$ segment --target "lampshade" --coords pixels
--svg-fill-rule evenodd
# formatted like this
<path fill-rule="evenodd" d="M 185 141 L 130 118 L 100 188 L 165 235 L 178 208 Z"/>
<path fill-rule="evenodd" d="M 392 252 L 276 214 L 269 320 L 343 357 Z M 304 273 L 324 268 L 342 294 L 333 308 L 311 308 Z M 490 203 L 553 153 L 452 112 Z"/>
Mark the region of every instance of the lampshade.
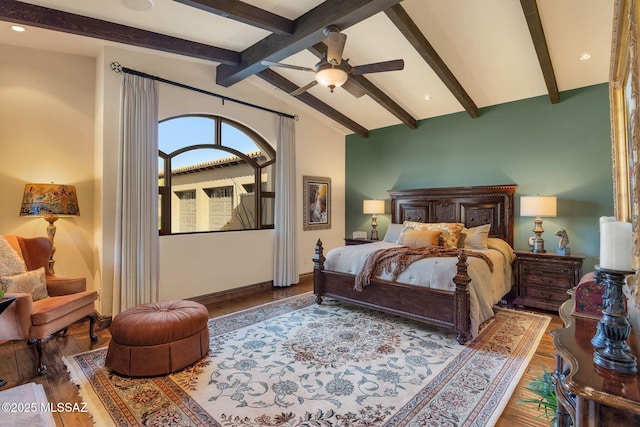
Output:
<path fill-rule="evenodd" d="M 521 201 L 520 208 L 520 215 L 527 217 L 553 217 L 557 216 L 557 198 L 554 196 L 522 196 L 520 200 Z"/>
<path fill-rule="evenodd" d="M 20 213 L 21 216 L 78 216 L 80 215 L 75 186 L 71 185 L 63 185 L 51 183 L 47 184 L 43 183 L 31 183 L 25 185 Z"/>
<path fill-rule="evenodd" d="M 348 74 L 344 70 L 340 68 L 330 67 L 326 67 L 316 72 L 315 77 L 317 82 L 321 85 L 325 87 L 340 87 L 346 82 L 348 78 Z"/>
<path fill-rule="evenodd" d="M 385 200 L 363 200 L 363 214 L 385 214 Z"/>

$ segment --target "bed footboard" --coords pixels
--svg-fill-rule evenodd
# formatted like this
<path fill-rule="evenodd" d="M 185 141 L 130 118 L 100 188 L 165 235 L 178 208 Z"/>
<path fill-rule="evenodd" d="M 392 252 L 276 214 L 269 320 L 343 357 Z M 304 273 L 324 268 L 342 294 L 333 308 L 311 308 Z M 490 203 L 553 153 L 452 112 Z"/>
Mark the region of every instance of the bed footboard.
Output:
<path fill-rule="evenodd" d="M 363 292 L 354 291 L 355 275 L 324 270 L 324 259 L 322 241 L 318 239 L 312 259 L 314 264 L 314 291 L 317 303 L 321 304 L 323 295 L 353 304 L 363 306 L 454 330 L 457 335 L 457 340 L 460 344 L 464 344 L 471 338 L 470 309 L 470 295 L 468 286 L 471 281 L 467 271 L 467 255 L 461 250 L 458 255 L 457 273 L 453 280 L 456 286 L 455 292 L 451 292 L 387 281 L 374 278 Z"/>
<path fill-rule="evenodd" d="M 460 344 L 464 344 L 471 339 L 471 335 L 470 330 L 471 326 L 470 319 L 470 294 L 468 286 L 471 281 L 467 269 L 467 254 L 461 249 L 458 254 L 457 273 L 452 280 L 456 285 L 453 308 L 455 312 L 455 329 L 457 333 L 457 340 Z"/>
<path fill-rule="evenodd" d="M 322 304 L 323 287 L 324 281 L 322 273 L 324 269 L 324 264 L 325 258 L 323 254 L 323 250 L 322 241 L 318 239 L 315 246 L 315 250 L 312 259 L 314 266 L 313 276 L 314 278 L 314 293 L 316 296 L 316 300 L 317 304 Z"/>

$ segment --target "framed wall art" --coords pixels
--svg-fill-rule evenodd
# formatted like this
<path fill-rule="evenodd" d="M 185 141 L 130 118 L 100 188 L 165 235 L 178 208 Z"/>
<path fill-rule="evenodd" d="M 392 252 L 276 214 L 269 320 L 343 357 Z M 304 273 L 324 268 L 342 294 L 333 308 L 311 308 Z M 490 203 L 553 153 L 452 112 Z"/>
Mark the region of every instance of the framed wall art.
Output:
<path fill-rule="evenodd" d="M 331 179 L 326 177 L 303 176 L 303 215 L 304 219 L 303 226 L 303 230 L 319 230 L 331 228 Z"/>
<path fill-rule="evenodd" d="M 614 11 L 613 36 L 609 87 L 612 134 L 614 198 L 615 217 L 619 221 L 631 222 L 633 231 L 633 252 L 632 263 L 636 273 L 634 279 L 627 282 L 632 284 L 635 306 L 640 308 L 640 294 L 638 290 L 640 263 L 640 89 L 639 31 L 640 5 L 634 0 L 616 0 Z"/>

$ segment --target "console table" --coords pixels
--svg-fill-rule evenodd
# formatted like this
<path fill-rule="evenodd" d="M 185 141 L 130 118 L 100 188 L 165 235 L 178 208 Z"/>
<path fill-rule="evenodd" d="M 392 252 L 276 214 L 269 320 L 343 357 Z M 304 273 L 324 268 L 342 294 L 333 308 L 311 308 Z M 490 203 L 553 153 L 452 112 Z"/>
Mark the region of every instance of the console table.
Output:
<path fill-rule="evenodd" d="M 564 328 L 551 331 L 553 337 L 556 356 L 555 386 L 558 403 L 558 426 L 569 427 L 571 419 L 575 427 L 591 426 L 590 427 L 619 425 L 624 426 L 640 425 L 640 374 L 624 374 L 598 367 L 593 361 L 594 349 L 591 342 L 596 330 L 597 319 L 571 316 L 576 301 L 572 298 L 561 305 L 559 312 Z M 634 332 L 627 341 L 634 355 L 640 355 L 640 338 Z"/>

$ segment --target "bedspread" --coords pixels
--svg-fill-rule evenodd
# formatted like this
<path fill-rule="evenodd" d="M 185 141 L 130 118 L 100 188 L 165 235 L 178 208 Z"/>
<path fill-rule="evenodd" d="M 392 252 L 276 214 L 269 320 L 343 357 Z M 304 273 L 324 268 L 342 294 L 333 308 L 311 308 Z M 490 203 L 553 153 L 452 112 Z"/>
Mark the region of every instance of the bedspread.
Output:
<path fill-rule="evenodd" d="M 507 243 L 500 239 L 489 238 L 488 250 L 479 250 L 490 259 L 493 265 L 493 272 L 485 260 L 475 257 L 468 257 L 468 272 L 471 282 L 469 286 L 471 311 L 470 315 L 472 336 L 476 336 L 480 324 L 494 315 L 493 306 L 501 300 L 511 289 L 513 280 L 512 264 L 515 258 L 513 250 Z M 454 292 L 455 286 L 452 280 L 457 271 L 457 257 L 431 257 L 418 260 L 397 276 L 395 282 L 418 286 L 424 286 Z M 344 246 L 333 249 L 326 254 L 324 269 L 328 270 L 357 275 L 364 265 L 369 254 L 377 250 L 399 246 L 392 243 L 382 241 L 369 244 Z M 379 278 L 385 280 L 392 280 L 391 272 L 384 272 Z"/>
<path fill-rule="evenodd" d="M 479 251 L 471 251 L 454 248 L 450 249 L 437 246 L 421 247 L 415 247 L 399 246 L 391 248 L 383 249 L 372 252 L 367 258 L 362 268 L 356 276 L 354 288 L 357 291 L 362 291 L 370 282 L 371 277 L 379 276 L 385 272 L 389 272 L 391 276 L 391 280 L 395 281 L 400 274 L 413 263 L 421 259 L 429 257 L 458 257 L 460 251 L 464 251 L 467 256 L 474 256 L 483 259 L 487 264 L 492 272 L 493 270 L 493 263 L 485 254 Z"/>

